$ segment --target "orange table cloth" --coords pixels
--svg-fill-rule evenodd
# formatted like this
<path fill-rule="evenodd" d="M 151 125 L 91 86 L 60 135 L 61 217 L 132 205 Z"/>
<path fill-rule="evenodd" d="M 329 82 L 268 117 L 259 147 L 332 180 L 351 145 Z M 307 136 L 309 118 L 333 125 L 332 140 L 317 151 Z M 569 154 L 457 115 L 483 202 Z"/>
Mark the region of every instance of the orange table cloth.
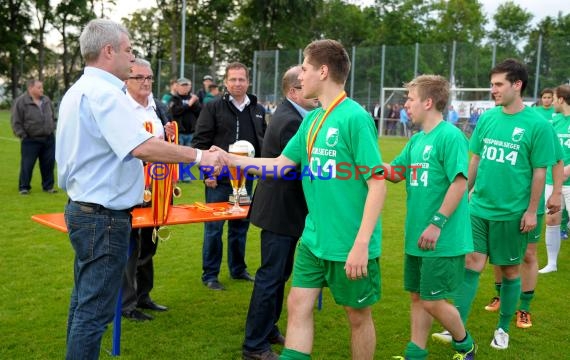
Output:
<path fill-rule="evenodd" d="M 203 207 L 194 205 L 172 205 L 166 222 L 158 225 L 172 225 L 193 223 L 226 220 L 234 220 L 246 218 L 250 207 L 246 205 L 239 205 L 246 211 L 236 214 L 232 214 L 227 212 L 232 206 L 231 204 L 224 202 L 212 203 L 203 204 L 214 210 L 204 210 Z M 32 216 L 32 220 L 44 225 L 63 232 L 67 232 L 66 226 L 63 213 L 52 213 L 50 214 L 40 214 Z M 150 227 L 155 227 L 152 214 L 152 208 L 135 208 L 132 213 L 132 228 Z"/>

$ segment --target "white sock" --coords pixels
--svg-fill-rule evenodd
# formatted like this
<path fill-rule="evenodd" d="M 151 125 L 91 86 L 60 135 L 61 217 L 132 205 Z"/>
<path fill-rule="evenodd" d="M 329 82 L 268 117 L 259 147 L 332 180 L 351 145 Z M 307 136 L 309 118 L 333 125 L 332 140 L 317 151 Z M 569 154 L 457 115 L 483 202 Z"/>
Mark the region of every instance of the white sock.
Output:
<path fill-rule="evenodd" d="M 550 226 L 546 225 L 545 240 L 547 252 L 547 256 L 548 260 L 547 267 L 557 268 L 557 259 L 560 249 L 561 245 L 560 230 L 560 225 Z"/>

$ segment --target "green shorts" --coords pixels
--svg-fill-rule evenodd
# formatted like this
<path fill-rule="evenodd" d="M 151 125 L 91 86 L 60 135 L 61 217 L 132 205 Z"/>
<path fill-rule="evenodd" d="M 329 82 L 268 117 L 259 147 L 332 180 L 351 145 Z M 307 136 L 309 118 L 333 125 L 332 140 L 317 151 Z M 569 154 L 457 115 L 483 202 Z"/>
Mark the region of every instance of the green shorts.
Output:
<path fill-rule="evenodd" d="M 292 280 L 292 286 L 302 288 L 318 288 L 329 287 L 334 299 L 337 304 L 354 308 L 364 308 L 372 305 L 380 299 L 381 292 L 380 283 L 380 272 L 379 259 L 370 259 L 368 263 L 368 276 L 358 280 L 351 280 L 346 276 L 346 272 L 344 268 L 345 262 L 341 262 L 319 259 L 300 241 L 296 250 Z"/>
<path fill-rule="evenodd" d="M 463 280 L 465 269 L 465 255 L 450 257 L 420 257 L 406 254 L 404 268 L 404 287 L 407 292 L 419 293 L 422 300 L 435 300 L 448 299 L 452 297 L 454 292 Z"/>
<path fill-rule="evenodd" d="M 537 243 L 539 242 L 541 237 L 544 219 L 544 214 L 537 214 L 537 224 L 536 228 L 529 233 L 528 241 L 529 245 L 531 243 Z"/>
<path fill-rule="evenodd" d="M 529 233 L 522 233 L 520 230 L 520 219 L 505 221 L 495 221 L 484 219 L 471 215 L 474 246 L 474 251 L 480 253 L 485 254 L 489 256 L 489 262 L 494 265 L 517 265 L 522 263 L 528 242 L 529 237 Z"/>

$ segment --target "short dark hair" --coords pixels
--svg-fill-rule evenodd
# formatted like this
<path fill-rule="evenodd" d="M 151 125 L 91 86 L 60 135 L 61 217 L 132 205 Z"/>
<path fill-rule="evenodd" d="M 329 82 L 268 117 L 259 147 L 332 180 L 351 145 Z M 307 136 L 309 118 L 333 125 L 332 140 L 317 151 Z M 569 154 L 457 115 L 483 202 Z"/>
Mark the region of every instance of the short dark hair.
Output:
<path fill-rule="evenodd" d="M 558 98 L 563 98 L 566 104 L 570 105 L 570 85 L 568 85 L 564 84 L 559 86 L 554 89 L 554 92 Z"/>
<path fill-rule="evenodd" d="M 225 78 L 227 79 L 228 74 L 229 70 L 238 69 L 244 69 L 246 73 L 246 78 L 250 79 L 249 78 L 249 69 L 244 64 L 237 62 L 233 62 L 229 64 L 228 64 L 225 71 Z"/>
<path fill-rule="evenodd" d="M 528 83 L 528 71 L 526 65 L 521 62 L 517 60 L 512 58 L 508 58 L 503 61 L 495 66 L 490 72 L 489 77 L 496 74 L 506 74 L 506 78 L 509 82 L 513 83 L 520 80 L 522 83 L 520 94 L 522 95 Z"/>
<path fill-rule="evenodd" d="M 329 75 L 335 83 L 344 84 L 348 76 L 351 67 L 351 63 L 347 52 L 340 42 L 330 39 L 325 39 L 321 40 L 317 40 L 312 42 L 304 49 L 303 54 L 309 63 L 315 67 L 319 67 L 323 65 L 327 66 L 329 70 Z"/>
<path fill-rule="evenodd" d="M 554 95 L 554 90 L 551 88 L 547 88 L 543 89 L 540 93 L 541 98 L 544 94 L 548 94 L 548 93 L 552 95 Z"/>

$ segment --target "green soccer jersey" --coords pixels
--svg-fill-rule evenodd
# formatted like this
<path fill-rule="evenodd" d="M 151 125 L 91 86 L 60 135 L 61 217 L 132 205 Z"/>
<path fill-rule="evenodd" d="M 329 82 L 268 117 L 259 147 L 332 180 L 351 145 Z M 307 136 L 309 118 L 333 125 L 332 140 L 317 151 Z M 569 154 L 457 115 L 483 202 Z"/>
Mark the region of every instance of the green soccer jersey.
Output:
<path fill-rule="evenodd" d="M 565 165 L 570 164 L 570 115 L 566 116 L 559 113 L 554 116 L 552 123 L 554 130 L 556 134 L 556 142 L 560 144 L 560 147 L 556 146 L 562 153 L 562 155 L 557 157 L 558 160 L 562 159 Z M 546 184 L 553 185 L 552 170 L 550 166 L 547 172 Z M 563 183 L 564 186 L 570 186 L 570 178 Z"/>
<path fill-rule="evenodd" d="M 419 248 L 417 244 L 421 234 L 428 226 L 433 215 L 438 211 L 451 184 L 458 175 L 467 178 L 468 160 L 468 142 L 463 133 L 455 126 L 447 122 L 443 121 L 427 134 L 422 131 L 413 136 L 402 151 L 390 165 L 406 169 L 407 210 L 405 232 L 405 252 L 409 255 L 425 257 L 450 257 L 465 254 L 473 251 L 473 243 L 466 188 L 462 199 L 442 230 L 435 249 L 427 251 Z"/>
<path fill-rule="evenodd" d="M 554 143 L 555 154 L 555 158 L 557 162 L 564 159 L 563 150 L 559 143 L 557 134 L 553 126 L 549 127 L 551 135 L 552 140 Z M 545 192 L 543 191 L 538 207 L 537 211 L 537 215 L 543 215 L 545 212 L 545 205 L 546 201 L 545 196 Z M 552 166 L 548 166 L 546 172 L 546 179 L 545 184 L 551 184 L 551 186 L 553 182 L 552 173 Z"/>
<path fill-rule="evenodd" d="M 504 114 L 502 106 L 498 106 L 483 113 L 471 138 L 470 145 L 470 150 L 481 158 L 470 203 L 471 214 L 484 219 L 496 221 L 503 221 L 516 220 L 528 207 L 534 168 L 545 168 L 556 163 L 555 148 L 555 143 L 552 139 L 551 125 L 531 108 L 525 106 L 521 111 L 515 114 Z"/>
<path fill-rule="evenodd" d="M 544 108 L 543 106 L 532 107 L 538 113 L 544 118 L 549 121 L 551 121 L 553 118 L 555 114 L 554 111 L 554 107 L 552 106 L 548 108 Z"/>
<path fill-rule="evenodd" d="M 306 218 L 305 226 L 302 236 L 302 242 L 319 258 L 332 261 L 345 261 L 353 245 L 361 223 L 365 202 L 368 192 L 367 180 L 375 173 L 382 174 L 382 162 L 377 139 L 377 133 L 371 116 L 357 103 L 347 97 L 329 114 L 318 133 L 312 149 L 310 167 L 307 152 L 307 135 L 311 126 L 324 112 L 321 108 L 311 111 L 304 119 L 298 131 L 283 150 L 283 155 L 302 166 L 302 184 L 309 212 Z M 378 258 L 381 252 L 381 222 L 379 218 L 369 242 L 369 259 Z"/>

